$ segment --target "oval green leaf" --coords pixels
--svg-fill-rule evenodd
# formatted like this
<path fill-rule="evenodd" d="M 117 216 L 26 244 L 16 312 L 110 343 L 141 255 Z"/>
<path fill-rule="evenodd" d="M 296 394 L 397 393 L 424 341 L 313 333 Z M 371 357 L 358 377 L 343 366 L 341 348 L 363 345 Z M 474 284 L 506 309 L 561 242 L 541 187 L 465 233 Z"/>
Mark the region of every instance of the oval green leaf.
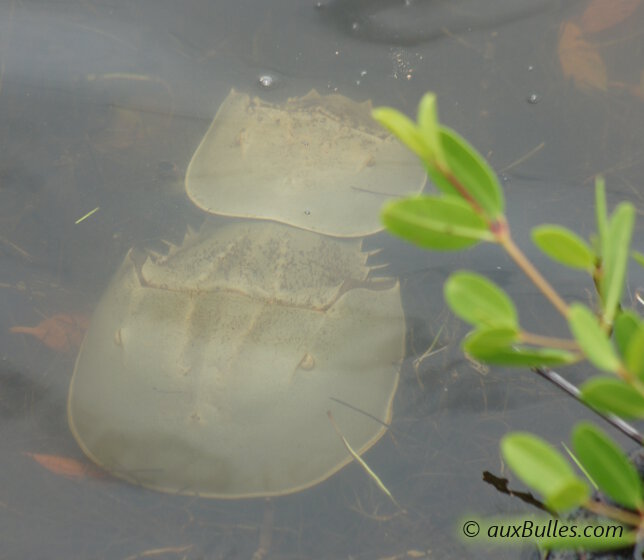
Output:
<path fill-rule="evenodd" d="M 635 219 L 635 209 L 631 203 L 621 203 L 614 212 L 608 224 L 604 246 L 603 273 L 600 283 L 600 291 L 604 307 L 603 319 L 606 324 L 612 324 L 622 294 L 628 261 L 630 243 Z"/>
<path fill-rule="evenodd" d="M 464 340 L 464 345 L 467 344 L 466 353 L 471 354 L 470 349 L 475 350 L 484 356 L 486 352 L 493 353 L 499 349 L 504 349 L 510 347 L 518 341 L 519 330 L 518 327 L 511 327 L 483 327 L 470 332 Z"/>
<path fill-rule="evenodd" d="M 535 540 L 541 548 L 550 550 L 565 549 L 574 549 L 588 551 L 601 551 L 625 548 L 633 545 L 637 540 L 637 532 L 620 526 L 615 522 L 589 524 L 575 522 L 575 532 L 567 531 L 565 536 L 547 536 Z M 602 537 L 585 536 L 585 534 L 591 535 L 598 534 Z M 570 558 L 579 558 L 576 554 Z M 608 558 L 608 555 L 600 555 L 604 558 Z"/>
<path fill-rule="evenodd" d="M 441 127 L 440 134 L 442 147 L 448 169 L 428 168 L 428 174 L 438 189 L 447 194 L 465 198 L 464 193 L 455 187 L 452 180 L 458 182 L 466 192 L 469 197 L 477 204 L 489 221 L 494 221 L 504 212 L 504 199 L 501 187 L 495 173 L 483 157 L 464 139 L 454 131 L 445 127 Z"/>
<path fill-rule="evenodd" d="M 443 151 L 440 135 L 440 125 L 438 120 L 436 96 L 433 92 L 429 92 L 424 95 L 419 104 L 417 122 L 418 120 L 418 128 L 422 136 L 425 143 L 433 155 L 436 165 L 445 169 L 447 165 Z"/>
<path fill-rule="evenodd" d="M 577 355 L 558 349 L 525 347 L 516 345 L 519 332 L 518 328 L 504 327 L 494 327 L 490 328 L 480 328 L 469 333 L 462 342 L 463 351 L 482 362 L 497 365 L 530 367 L 559 365 L 572 363 L 577 360 Z"/>
<path fill-rule="evenodd" d="M 501 441 L 501 450 L 504 458 L 510 467 L 523 482 L 544 496 L 546 505 L 557 511 L 564 511 L 580 505 L 585 502 L 589 494 L 589 489 L 585 482 L 575 475 L 570 465 L 566 460 L 555 448 L 545 441 L 531 434 L 522 432 L 514 432 L 503 437 Z"/>
<path fill-rule="evenodd" d="M 632 509 L 641 509 L 643 504 L 642 495 L 642 484 L 637 471 L 626 455 L 622 451 L 603 431 L 588 422 L 581 422 L 575 426 L 572 436 L 572 441 L 575 453 L 577 457 L 590 476 L 597 484 L 602 492 L 623 506 Z"/>
<path fill-rule="evenodd" d="M 487 364 L 498 366 L 519 367 L 531 367 L 548 366 L 550 367 L 574 363 L 575 359 L 575 355 L 565 351 L 554 348 L 531 348 L 523 346 L 510 346 L 506 348 L 501 348 L 485 349 L 480 346 L 469 345 L 467 341 L 463 341 L 463 350 L 476 359 Z"/>
<path fill-rule="evenodd" d="M 644 254 L 641 253 L 637 251 L 633 251 L 631 255 L 634 260 L 643 267 L 644 267 Z"/>
<path fill-rule="evenodd" d="M 644 418 L 644 397 L 631 386 L 620 379 L 609 377 L 596 377 L 582 384 L 580 389 L 582 400 L 598 411 L 612 413 L 624 418 Z"/>
<path fill-rule="evenodd" d="M 641 380 L 644 380 L 644 325 L 640 324 L 638 329 L 631 336 L 625 351 L 624 358 L 624 362 L 627 370 Z"/>
<path fill-rule="evenodd" d="M 549 494 L 544 494 L 545 504 L 549 509 L 559 512 L 564 512 L 581 505 L 588 499 L 589 493 L 589 489 L 586 483 L 577 477 L 575 480 L 570 480 L 558 487 L 553 487 Z"/>
<path fill-rule="evenodd" d="M 449 277 L 444 286 L 445 299 L 454 313 L 459 317 L 469 323 L 478 326 L 508 327 L 512 329 L 518 328 L 518 317 L 516 309 L 512 301 L 503 290 L 483 276 L 469 272 L 456 272 Z"/>
<path fill-rule="evenodd" d="M 463 201 L 454 197 L 421 195 L 400 200 L 389 201 L 382 209 L 382 219 L 385 226 L 389 231 L 405 239 L 422 247 L 437 250 L 457 250 L 469 247 L 481 241 L 494 241 L 494 237 L 489 231 L 484 220 Z"/>
<path fill-rule="evenodd" d="M 621 356 L 624 356 L 630 340 L 633 335 L 640 327 L 641 320 L 637 314 L 631 310 L 627 310 L 620 313 L 615 320 L 613 332 L 616 345 Z"/>
<path fill-rule="evenodd" d="M 479 536 L 473 538 L 463 537 L 465 542 L 476 545 L 485 540 L 494 539 L 498 545 L 500 535 L 505 533 L 502 542 L 508 544 L 526 544 L 526 540 L 531 539 L 542 549 L 554 550 L 559 549 L 607 550 L 626 547 L 633 544 L 636 540 L 636 533 L 628 528 L 620 525 L 614 521 L 608 521 L 604 523 L 593 523 L 589 520 L 583 521 L 579 519 L 554 519 L 550 516 L 540 515 L 525 515 L 519 516 L 498 516 L 479 518 L 468 516 L 463 518 L 458 524 L 461 528 L 467 522 L 476 521 L 480 528 Z M 517 533 L 507 530 L 515 527 L 522 527 Z M 614 557 L 609 555 L 600 555 L 606 560 Z M 578 558 L 578 554 L 571 554 L 568 558 Z M 585 536 L 584 535 L 601 535 L 601 537 Z"/>
<path fill-rule="evenodd" d="M 433 158 L 431 149 L 415 123 L 405 115 L 396 109 L 389 107 L 379 107 L 372 110 L 372 117 L 395 136 L 412 151 L 423 160 L 424 164 L 430 164 Z"/>
<path fill-rule="evenodd" d="M 600 257 L 604 259 L 606 252 L 607 222 L 607 209 L 605 193 L 605 183 L 602 176 L 597 176 L 595 180 L 595 208 L 597 225 L 598 245 L 597 249 Z"/>
<path fill-rule="evenodd" d="M 589 245 L 580 237 L 575 233 L 562 226 L 545 224 L 532 229 L 532 236 L 534 243 L 547 255 L 552 259 L 562 264 L 572 268 L 586 270 L 590 272 L 594 266 L 595 256 Z"/>
<path fill-rule="evenodd" d="M 568 317 L 568 321 L 570 329 L 582 350 L 589 361 L 598 368 L 607 371 L 616 372 L 620 366 L 620 361 L 616 354 L 612 344 L 606 333 L 602 330 L 597 319 L 590 309 L 579 303 L 571 304 Z"/>

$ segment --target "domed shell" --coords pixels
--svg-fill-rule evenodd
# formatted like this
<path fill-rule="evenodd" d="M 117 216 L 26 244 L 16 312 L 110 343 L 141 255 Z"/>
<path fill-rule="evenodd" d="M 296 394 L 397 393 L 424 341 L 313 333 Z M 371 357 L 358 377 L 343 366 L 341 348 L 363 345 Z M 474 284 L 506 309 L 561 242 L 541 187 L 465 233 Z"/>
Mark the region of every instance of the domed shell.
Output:
<path fill-rule="evenodd" d="M 165 257 L 142 259 L 130 252 L 98 305 L 77 360 L 69 392 L 68 413 L 70 428 L 86 455 L 115 476 L 156 490 L 221 498 L 233 498 L 280 495 L 306 488 L 325 479 L 352 460 L 326 416 L 329 409 L 350 445 L 361 454 L 381 437 L 391 417 L 405 330 L 398 283 L 389 279 L 369 280 L 359 240 L 325 237 L 272 222 L 248 221 L 212 230 L 207 227 Z"/>
<path fill-rule="evenodd" d="M 314 89 L 304 97 L 289 99 L 279 106 L 232 90 L 219 108 L 213 121 L 189 164 L 185 181 L 186 193 L 197 206 L 210 213 L 236 217 L 268 219 L 327 235 L 342 237 L 364 236 L 381 230 L 380 208 L 387 199 L 420 192 L 425 184 L 426 174 L 419 160 L 371 118 L 371 101 L 360 103 L 338 94 L 321 96 Z"/>

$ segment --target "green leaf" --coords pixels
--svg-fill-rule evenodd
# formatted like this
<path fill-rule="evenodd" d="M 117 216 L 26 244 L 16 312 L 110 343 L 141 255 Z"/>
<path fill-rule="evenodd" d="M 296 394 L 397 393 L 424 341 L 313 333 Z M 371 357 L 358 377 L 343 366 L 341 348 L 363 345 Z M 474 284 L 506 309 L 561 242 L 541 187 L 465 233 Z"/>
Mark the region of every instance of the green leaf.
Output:
<path fill-rule="evenodd" d="M 444 286 L 445 299 L 454 313 L 459 317 L 467 322 L 476 326 L 490 326 L 518 328 L 518 317 L 516 309 L 512 301 L 503 290 L 483 276 L 469 272 L 456 272 L 449 277 Z"/>
<path fill-rule="evenodd" d="M 469 514 L 458 523 L 463 529 L 462 537 L 465 542 L 478 546 L 482 544 L 492 544 L 525 545 L 527 540 L 532 540 L 542 549 L 574 549 L 587 551 L 625 548 L 637 541 L 636 532 L 614 521 L 598 522 L 594 523 L 578 519 L 567 520 L 543 515 L 498 516 L 478 518 Z M 479 534 L 473 538 L 467 531 L 473 521 Z M 601 555 L 601 558 L 618 558 L 622 556 Z M 579 558 L 576 553 L 564 558 Z M 601 537 L 585 536 L 586 535 L 601 535 Z"/>
<path fill-rule="evenodd" d="M 518 331 L 514 329 L 502 327 L 498 328 L 484 328 L 473 331 L 463 340 L 462 347 L 466 353 L 483 362 L 496 365 L 533 367 L 542 366 L 552 366 L 573 363 L 577 358 L 575 354 L 560 349 L 538 348 L 512 345 L 517 339 Z"/>
<path fill-rule="evenodd" d="M 633 545 L 637 540 L 637 531 L 629 530 L 615 522 L 597 523 L 576 523 L 566 525 L 570 528 L 565 535 L 551 536 L 535 539 L 540 548 L 549 550 L 566 549 L 574 549 L 588 551 L 600 551 L 626 548 Z M 559 526 L 557 533 L 563 532 L 563 527 Z M 603 535 L 599 537 L 585 535 L 592 535 Z M 604 558 L 608 558 L 608 555 L 600 555 Z M 573 532 L 572 525 L 576 528 Z M 573 558 L 578 557 L 576 554 Z"/>
<path fill-rule="evenodd" d="M 606 256 L 606 242 L 607 220 L 607 210 L 605 192 L 605 183 L 602 176 L 597 176 L 595 180 L 595 205 L 597 226 L 598 240 L 597 252 L 602 259 Z"/>
<path fill-rule="evenodd" d="M 518 346 L 485 350 L 479 345 L 471 344 L 470 339 L 463 343 L 463 350 L 476 359 L 487 364 L 512 367 L 531 367 L 563 365 L 572 363 L 576 360 L 574 355 L 563 350 L 543 348 L 535 348 L 522 346 Z"/>
<path fill-rule="evenodd" d="M 439 167 L 446 168 L 447 164 L 443 150 L 440 135 L 440 126 L 437 113 L 436 94 L 429 92 L 424 95 L 419 104 L 418 113 L 418 128 L 426 144 L 434 156 L 435 162 Z"/>
<path fill-rule="evenodd" d="M 399 200 L 391 201 L 385 204 L 382 211 L 382 221 L 389 231 L 424 248 L 439 250 L 457 250 L 469 247 L 481 241 L 494 241 L 494 237 L 489 231 L 486 223 L 468 204 L 458 198 L 443 196 L 439 197 L 422 195 Z"/>
<path fill-rule="evenodd" d="M 644 267 L 644 254 L 641 253 L 637 251 L 633 251 L 631 255 L 634 260 L 640 264 L 640 266 Z"/>
<path fill-rule="evenodd" d="M 600 284 L 600 291 L 604 307 L 603 319 L 606 324 L 611 326 L 622 294 L 628 261 L 629 249 L 635 218 L 635 208 L 629 203 L 621 203 L 614 212 L 610 220 L 606 233 L 606 239 L 604 247 L 603 272 Z"/>
<path fill-rule="evenodd" d="M 624 354 L 624 363 L 628 371 L 641 380 L 644 380 L 644 324 L 640 323 L 637 330 L 631 336 Z"/>
<path fill-rule="evenodd" d="M 592 271 L 594 264 L 595 257 L 593 252 L 586 242 L 576 234 L 564 227 L 556 225 L 547 225 L 545 224 L 532 229 L 532 236 L 534 243 L 547 255 L 554 260 L 562 264 L 572 268 L 581 269 Z"/>
<path fill-rule="evenodd" d="M 519 338 L 519 325 L 508 322 L 506 325 L 478 328 L 467 335 L 462 343 L 462 348 L 466 353 L 483 362 L 491 364 L 509 366 L 525 366 L 529 367 L 558 365 L 572 363 L 577 360 L 577 355 L 564 350 L 547 348 L 537 348 L 517 345 Z M 470 311 L 465 304 L 465 311 Z M 446 284 L 446 292 L 448 283 L 451 279 Z M 476 305 L 472 304 L 471 309 Z"/>
<path fill-rule="evenodd" d="M 623 506 L 632 509 L 639 509 L 643 506 L 642 493 L 642 484 L 637 471 L 626 455 L 622 451 L 602 430 L 587 422 L 582 422 L 575 426 L 572 436 L 573 447 L 578 458 L 602 492 Z"/>
<path fill-rule="evenodd" d="M 464 193 L 458 190 L 450 180 L 450 176 L 445 174 L 446 171 L 451 174 L 451 178 L 459 183 L 480 208 L 489 221 L 493 221 L 503 214 L 504 208 L 503 192 L 494 171 L 480 154 L 464 139 L 454 131 L 442 126 L 440 131 L 442 147 L 447 165 L 447 169 L 428 168 L 428 174 L 438 189 L 447 194 L 465 198 Z"/>
<path fill-rule="evenodd" d="M 570 448 L 562 441 L 561 444 L 565 450 L 568 455 L 570 459 L 582 473 L 587 481 L 590 483 L 595 490 L 598 490 L 598 486 L 592 478 L 590 474 L 584 467 L 576 456 Z"/>
<path fill-rule="evenodd" d="M 372 117 L 393 134 L 428 165 L 432 163 L 433 159 L 433 154 L 430 147 L 415 123 L 405 115 L 398 110 L 388 107 L 379 107 L 372 110 Z"/>
<path fill-rule="evenodd" d="M 600 412 L 606 412 L 614 414 L 624 418 L 644 418 L 644 397 L 630 385 L 620 379 L 609 377 L 596 377 L 582 384 L 580 389 L 582 400 Z"/>
<path fill-rule="evenodd" d="M 640 318 L 636 313 L 630 310 L 626 310 L 619 314 L 615 320 L 613 332 L 616 344 L 619 352 L 622 357 L 624 356 L 630 340 L 633 335 L 640 327 Z"/>
<path fill-rule="evenodd" d="M 490 222 L 503 214 L 504 205 L 503 194 L 495 173 L 483 157 L 464 139 L 454 131 L 438 124 L 435 94 L 428 93 L 422 99 L 419 105 L 417 125 L 401 112 L 389 107 L 380 107 L 372 110 L 372 117 L 390 131 L 423 160 L 427 167 L 429 175 L 440 190 L 447 194 L 463 197 L 465 193 L 455 187 L 451 180 L 456 180 L 475 202 Z"/>
<path fill-rule="evenodd" d="M 510 467 L 525 484 L 534 489 L 544 496 L 546 505 L 556 511 L 564 511 L 583 504 L 589 496 L 589 489 L 585 482 L 575 475 L 570 465 L 566 460 L 553 446 L 541 439 L 528 433 L 514 432 L 503 437 L 501 441 L 501 450 L 504 458 Z"/>
<path fill-rule="evenodd" d="M 568 317 L 569 327 L 579 345 L 589 361 L 598 368 L 607 371 L 616 372 L 620 366 L 620 361 L 615 352 L 611 342 L 607 335 L 601 328 L 597 319 L 590 309 L 579 303 L 571 304 Z"/>
<path fill-rule="evenodd" d="M 505 349 L 518 342 L 519 338 L 519 331 L 518 327 L 505 326 L 498 327 L 482 327 L 470 332 L 463 340 L 464 346 L 467 342 L 467 353 L 471 354 L 470 349 L 475 350 L 484 356 L 487 350 L 491 354 L 495 352 L 499 349 Z"/>

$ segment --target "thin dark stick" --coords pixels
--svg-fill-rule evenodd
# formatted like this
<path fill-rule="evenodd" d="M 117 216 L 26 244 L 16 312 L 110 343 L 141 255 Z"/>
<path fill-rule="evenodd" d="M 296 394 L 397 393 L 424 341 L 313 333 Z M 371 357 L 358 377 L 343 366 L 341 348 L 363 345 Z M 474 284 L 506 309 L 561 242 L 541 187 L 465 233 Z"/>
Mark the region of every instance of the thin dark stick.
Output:
<path fill-rule="evenodd" d="M 391 425 L 381 420 L 375 416 L 347 402 L 342 400 L 335 397 L 329 397 L 330 399 L 359 413 L 364 415 L 385 427 L 390 430 Z"/>
<path fill-rule="evenodd" d="M 620 418 L 612 414 L 604 414 L 581 400 L 580 392 L 578 388 L 551 369 L 544 367 L 537 367 L 532 370 L 558 387 L 594 412 L 599 416 L 628 437 L 640 445 L 644 445 L 644 436 L 631 425 Z"/>

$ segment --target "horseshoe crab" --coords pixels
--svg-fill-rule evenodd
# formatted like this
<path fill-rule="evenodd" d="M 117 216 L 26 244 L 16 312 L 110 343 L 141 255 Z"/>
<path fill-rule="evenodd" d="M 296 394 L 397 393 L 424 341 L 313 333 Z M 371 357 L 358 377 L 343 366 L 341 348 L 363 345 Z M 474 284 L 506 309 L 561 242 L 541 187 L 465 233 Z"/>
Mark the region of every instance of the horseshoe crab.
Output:
<path fill-rule="evenodd" d="M 186 175 L 186 193 L 196 205 L 210 213 L 245 218 L 268 219 L 327 235 L 342 237 L 365 236 L 381 230 L 380 209 L 385 199 L 420 191 L 425 184 L 426 174 L 416 157 L 371 118 L 371 102 L 358 103 L 338 94 L 320 96 L 314 89 L 302 98 L 289 98 L 284 105 L 274 105 L 238 92 L 233 89 L 222 104 L 190 163 Z"/>
<path fill-rule="evenodd" d="M 88 457 L 118 477 L 153 489 L 208 497 L 229 498 L 283 495 L 321 482 L 352 460 L 326 417 L 330 409 L 348 441 L 362 454 L 381 437 L 391 416 L 405 329 L 397 281 L 367 279 L 366 255 L 360 250 L 360 239 L 337 239 L 267 221 L 251 220 L 215 227 L 207 226 L 165 257 L 141 257 L 130 251 L 98 305 L 77 360 L 69 391 L 68 418 L 72 433 Z M 351 403 L 370 415 L 360 414 L 336 400 Z"/>

